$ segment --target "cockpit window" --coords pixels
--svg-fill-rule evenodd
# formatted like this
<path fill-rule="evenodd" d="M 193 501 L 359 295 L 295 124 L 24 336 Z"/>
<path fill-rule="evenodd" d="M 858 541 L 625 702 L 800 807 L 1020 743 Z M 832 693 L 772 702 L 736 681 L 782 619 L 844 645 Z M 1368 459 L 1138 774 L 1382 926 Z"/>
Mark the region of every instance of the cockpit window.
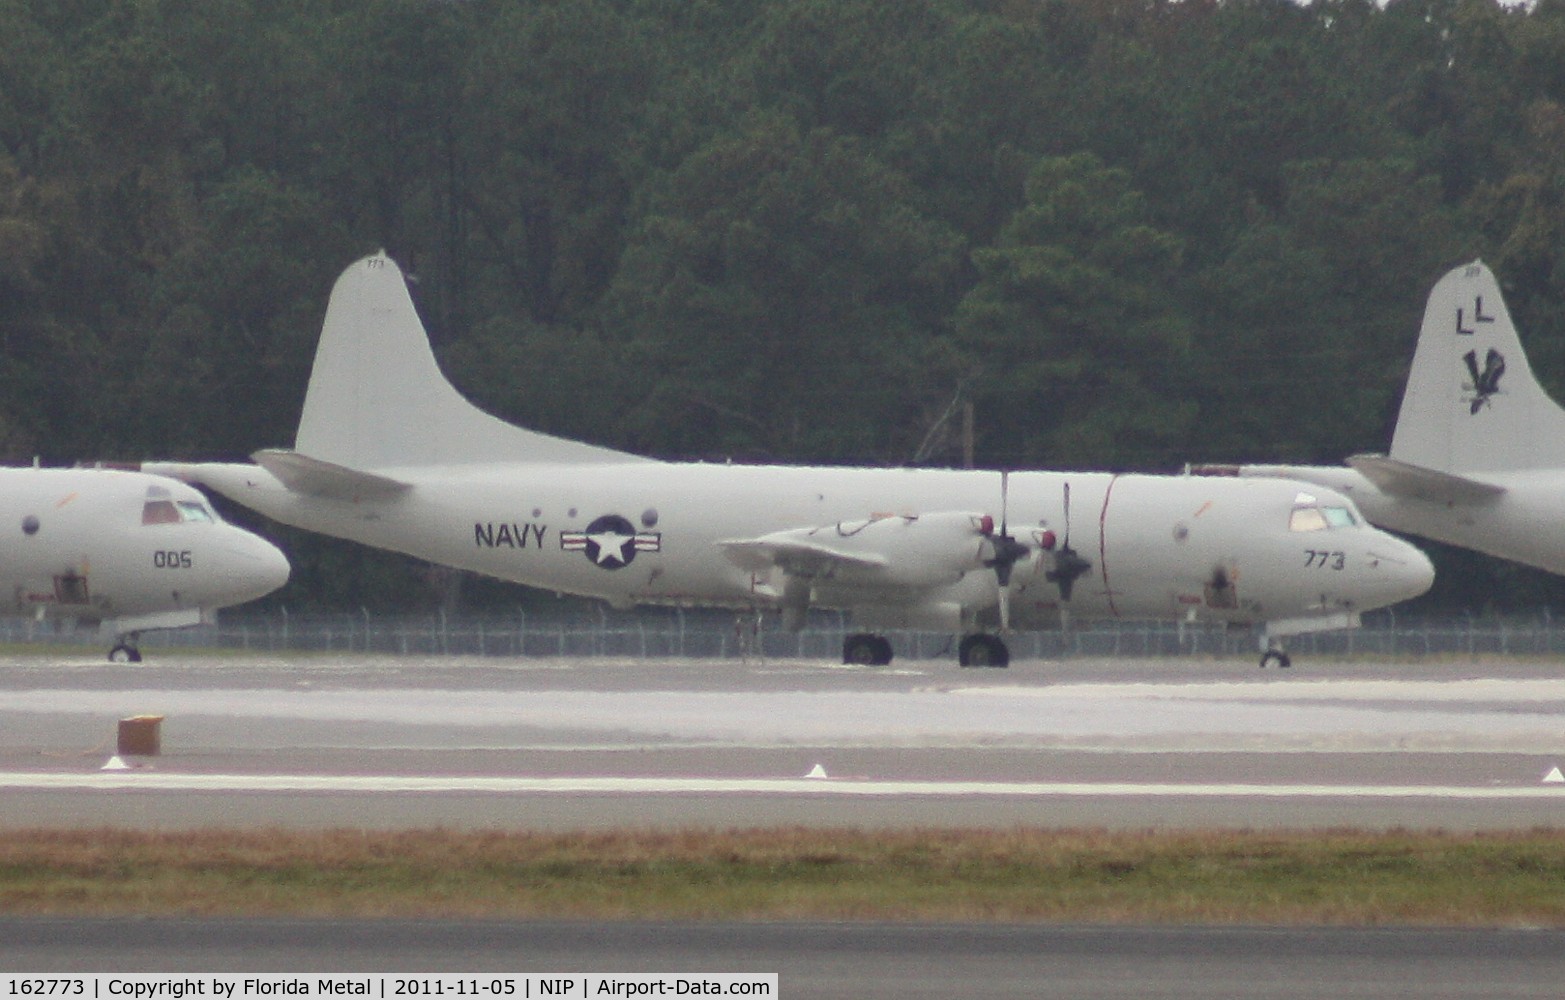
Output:
<path fill-rule="evenodd" d="M 1358 523 L 1351 510 L 1345 507 L 1337 506 L 1329 506 L 1321 508 L 1330 527 L 1335 528 L 1355 527 Z"/>
<path fill-rule="evenodd" d="M 1311 504 L 1307 506 L 1295 506 L 1290 514 L 1289 529 L 1295 532 L 1309 532 L 1341 528 L 1350 528 L 1358 525 L 1357 518 L 1348 507 Z"/>
<path fill-rule="evenodd" d="M 215 520 L 214 516 L 204 504 L 197 501 L 175 501 L 164 499 L 148 499 L 144 504 L 142 519 L 143 525 L 173 524 L 195 522 L 211 522 Z"/>
<path fill-rule="evenodd" d="M 215 519 L 204 504 L 194 501 L 179 501 L 178 505 L 182 520 L 189 522 L 194 521 L 209 522 Z"/>
<path fill-rule="evenodd" d="M 1295 507 L 1290 516 L 1289 527 L 1292 532 L 1308 532 L 1326 530 L 1328 525 L 1324 516 L 1318 507 Z"/>
<path fill-rule="evenodd" d="M 182 519 L 179 509 L 172 500 L 147 500 L 144 505 L 142 519 L 144 525 L 180 523 Z"/>

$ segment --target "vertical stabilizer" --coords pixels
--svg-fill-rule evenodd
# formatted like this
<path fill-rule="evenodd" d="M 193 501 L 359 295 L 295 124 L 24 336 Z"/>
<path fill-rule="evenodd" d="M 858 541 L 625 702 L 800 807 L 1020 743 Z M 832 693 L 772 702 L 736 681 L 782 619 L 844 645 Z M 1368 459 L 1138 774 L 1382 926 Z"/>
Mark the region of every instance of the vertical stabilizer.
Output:
<path fill-rule="evenodd" d="M 525 461 L 570 463 L 638 460 L 633 456 L 512 426 L 476 408 L 457 392 L 439 369 L 399 267 L 383 253 L 356 262 L 341 275 L 332 292 L 307 392 L 294 450 L 308 458 L 357 470 Z"/>
<path fill-rule="evenodd" d="M 1430 295 L 1390 451 L 1391 458 L 1409 464 L 1456 475 L 1565 467 L 1565 411 L 1545 392 L 1532 373 L 1493 273 L 1479 261 L 1453 269 L 1436 284 Z"/>

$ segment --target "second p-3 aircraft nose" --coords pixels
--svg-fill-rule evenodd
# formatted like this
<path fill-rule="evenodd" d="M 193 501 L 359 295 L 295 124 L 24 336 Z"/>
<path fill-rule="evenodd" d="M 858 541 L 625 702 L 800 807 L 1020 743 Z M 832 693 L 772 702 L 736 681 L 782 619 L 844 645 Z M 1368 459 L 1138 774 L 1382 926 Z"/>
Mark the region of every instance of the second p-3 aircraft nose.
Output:
<path fill-rule="evenodd" d="M 282 551 L 268 541 L 241 529 L 233 528 L 234 534 L 223 548 L 224 567 L 222 593 L 216 602 L 216 606 L 226 606 L 254 600 L 271 593 L 286 584 L 291 572 L 291 565 Z"/>

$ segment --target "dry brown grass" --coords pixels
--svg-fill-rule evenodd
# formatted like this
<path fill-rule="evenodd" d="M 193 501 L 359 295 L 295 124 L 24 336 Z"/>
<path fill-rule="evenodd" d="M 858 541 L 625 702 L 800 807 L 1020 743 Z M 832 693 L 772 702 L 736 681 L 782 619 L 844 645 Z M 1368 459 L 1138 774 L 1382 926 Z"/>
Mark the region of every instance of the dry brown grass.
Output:
<path fill-rule="evenodd" d="M 19 914 L 249 915 L 640 919 L 878 919 L 1139 922 L 1511 925 L 1565 926 L 1565 831 L 1466 835 L 1394 833 L 1127 833 L 1028 830 L 888 831 L 785 829 L 553 833 L 510 832 L 222 831 L 151 833 L 116 830 L 13 832 L 0 840 L 0 913 Z"/>

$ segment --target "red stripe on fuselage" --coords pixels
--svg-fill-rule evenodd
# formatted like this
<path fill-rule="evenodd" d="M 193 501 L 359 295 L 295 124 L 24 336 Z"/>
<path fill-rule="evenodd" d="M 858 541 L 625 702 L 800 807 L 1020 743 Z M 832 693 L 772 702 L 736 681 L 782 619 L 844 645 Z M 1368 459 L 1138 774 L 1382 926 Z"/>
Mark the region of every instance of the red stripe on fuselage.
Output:
<path fill-rule="evenodd" d="M 1100 532 L 1099 539 L 1100 557 L 1099 566 L 1110 613 L 1117 618 L 1119 613 L 1114 601 L 1114 593 L 1109 585 L 1106 556 L 1106 517 L 1114 485 L 1119 477 L 1117 474 L 1111 477 L 1107 485 L 1100 515 L 1099 528 Z"/>

